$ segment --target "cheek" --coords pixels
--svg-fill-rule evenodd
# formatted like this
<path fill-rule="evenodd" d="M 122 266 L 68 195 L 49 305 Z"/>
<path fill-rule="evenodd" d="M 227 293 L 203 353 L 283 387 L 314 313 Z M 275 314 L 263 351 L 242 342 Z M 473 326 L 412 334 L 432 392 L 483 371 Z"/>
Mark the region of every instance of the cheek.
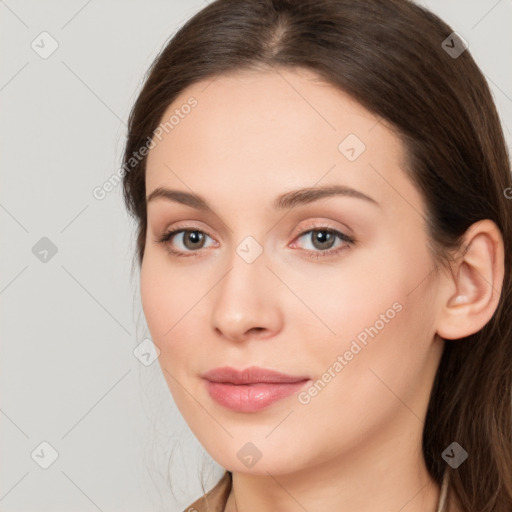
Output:
<path fill-rule="evenodd" d="M 165 286 L 165 274 L 160 273 L 158 267 L 152 261 L 147 250 L 141 267 L 140 280 L 140 289 L 142 308 L 150 331 L 154 342 L 158 345 L 158 339 L 164 334 L 163 325 L 163 320 L 167 316 L 163 314 L 166 309 L 165 302 L 169 299 L 169 295 L 163 293 Z"/>
<path fill-rule="evenodd" d="M 415 422 L 425 406 L 424 397 L 428 395 L 426 387 L 430 381 L 428 332 L 417 332 L 425 322 L 418 313 L 422 311 L 421 305 L 409 297 L 392 294 L 389 300 L 399 297 L 390 308 L 376 306 L 365 309 L 365 313 L 351 319 L 346 315 L 346 335 L 340 324 L 341 335 L 333 342 L 327 338 L 322 341 L 322 357 L 316 366 L 317 374 L 313 385 L 299 398 L 302 428 L 312 431 L 321 427 L 323 438 L 319 443 L 326 446 L 338 445 L 341 431 L 348 446 L 366 441 L 403 414 L 407 421 Z M 389 306 L 385 300 L 382 305 Z M 328 448 L 324 454 L 328 457 Z M 426 317 L 429 313 L 423 310 Z"/>
<path fill-rule="evenodd" d="M 336 381 L 343 387 L 342 381 L 350 382 L 350 389 L 371 401 L 375 386 L 382 386 L 370 368 L 391 384 L 395 384 L 401 389 L 416 378 L 415 371 L 424 371 L 435 330 L 434 290 L 428 277 L 431 267 L 428 255 L 425 251 L 405 248 L 401 251 L 383 245 L 378 254 L 361 251 L 345 266 L 324 270 L 313 279 L 308 279 L 304 282 L 296 281 L 294 291 L 316 316 L 316 331 L 322 333 L 310 337 L 319 341 L 313 348 L 307 348 L 310 360 L 317 362 L 316 369 L 319 377 L 338 361 L 338 356 L 343 356 L 342 368 L 337 364 Z"/>
<path fill-rule="evenodd" d="M 337 325 L 339 333 L 335 344 L 327 345 L 327 357 L 324 361 L 325 371 L 342 355 L 342 366 L 329 393 L 325 393 L 325 401 L 339 402 L 343 410 L 359 411 L 364 416 L 367 405 L 385 415 L 403 400 L 419 412 L 421 407 L 416 401 L 430 376 L 432 342 L 435 331 L 435 314 L 431 280 L 426 278 L 419 260 L 417 271 L 398 262 L 396 271 L 390 269 L 377 285 L 369 286 L 366 281 L 349 296 L 343 296 L 344 311 L 339 315 L 341 319 Z"/>
<path fill-rule="evenodd" d="M 188 298 L 188 288 L 181 283 L 179 275 L 171 269 L 159 257 L 155 257 L 148 251 L 144 258 L 141 268 L 140 279 L 140 289 L 142 306 L 148 327 L 154 342 L 161 351 L 165 351 L 168 340 L 172 339 L 180 324 L 179 319 L 185 314 L 184 307 L 190 302 Z"/>
<path fill-rule="evenodd" d="M 296 321 L 307 323 L 316 328 L 317 333 L 332 344 L 338 339 L 341 345 L 378 322 L 378 327 L 382 328 L 381 315 L 388 315 L 384 320 L 393 319 L 397 308 L 405 299 L 414 279 L 409 275 L 410 269 L 397 258 L 395 251 L 391 245 L 377 251 L 371 248 L 354 251 L 334 265 L 306 265 L 302 272 L 292 267 L 280 269 L 284 280 L 299 300 L 289 300 L 294 309 L 293 314 Z M 393 307 L 398 301 L 398 306 Z"/>
<path fill-rule="evenodd" d="M 199 331 L 199 326 L 207 325 L 204 296 L 211 284 L 205 276 L 194 276 L 192 279 L 190 270 L 184 271 L 178 267 L 170 265 L 165 254 L 157 254 L 148 252 L 143 261 L 140 276 L 140 292 L 143 311 L 152 340 L 160 351 L 159 361 L 162 368 L 182 379 L 198 357 L 203 336 Z M 165 374 L 172 390 L 174 382 Z"/>

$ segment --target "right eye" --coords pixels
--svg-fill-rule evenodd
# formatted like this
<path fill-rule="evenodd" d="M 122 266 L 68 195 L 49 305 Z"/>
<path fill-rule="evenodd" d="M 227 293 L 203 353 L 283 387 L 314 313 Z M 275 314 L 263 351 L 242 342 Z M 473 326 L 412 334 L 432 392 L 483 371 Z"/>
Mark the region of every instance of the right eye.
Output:
<path fill-rule="evenodd" d="M 206 237 L 211 238 L 203 231 L 196 229 L 185 229 L 181 228 L 165 232 L 156 242 L 163 244 L 167 249 L 170 254 L 181 257 L 195 256 L 199 249 L 205 248 L 205 243 Z M 175 238 L 180 239 L 181 248 L 176 249 L 171 246 Z"/>

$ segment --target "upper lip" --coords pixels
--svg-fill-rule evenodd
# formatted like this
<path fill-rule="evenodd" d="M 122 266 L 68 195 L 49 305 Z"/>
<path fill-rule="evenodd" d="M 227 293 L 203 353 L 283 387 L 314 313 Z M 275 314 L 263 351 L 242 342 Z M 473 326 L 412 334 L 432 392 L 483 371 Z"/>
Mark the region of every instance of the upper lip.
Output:
<path fill-rule="evenodd" d="M 308 376 L 294 376 L 281 373 L 274 370 L 254 366 L 241 370 L 230 367 L 221 367 L 210 370 L 201 375 L 201 377 L 212 382 L 239 384 L 264 383 L 294 383 L 309 380 Z"/>

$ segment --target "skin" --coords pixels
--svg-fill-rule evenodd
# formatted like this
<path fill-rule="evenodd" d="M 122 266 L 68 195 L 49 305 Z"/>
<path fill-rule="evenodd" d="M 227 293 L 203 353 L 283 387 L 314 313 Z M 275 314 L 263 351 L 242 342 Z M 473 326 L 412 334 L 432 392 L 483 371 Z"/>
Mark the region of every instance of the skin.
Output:
<path fill-rule="evenodd" d="M 435 512 L 440 488 L 428 475 L 421 451 L 421 435 L 430 392 L 445 342 L 439 337 L 457 338 L 479 330 L 496 309 L 503 272 L 503 242 L 494 223 L 482 220 L 468 232 L 466 254 L 458 258 L 451 271 L 435 273 L 424 223 L 427 214 L 422 196 L 406 175 L 403 144 L 387 124 L 338 89 L 323 82 L 306 70 L 280 70 L 241 71 L 189 86 L 167 109 L 165 120 L 192 95 L 199 104 L 150 150 L 147 162 L 146 195 L 161 186 L 201 195 L 212 208 L 205 212 L 160 197 L 148 203 L 148 230 L 141 272 L 141 301 L 152 339 L 160 351 L 159 364 L 178 408 L 201 444 L 219 465 L 233 472 L 233 487 L 225 511 L 311 511 L 322 510 Z M 240 369 L 255 365 L 294 375 L 306 375 L 316 382 L 350 346 L 359 333 L 374 325 L 396 302 L 402 307 L 307 405 L 298 401 L 297 393 L 253 414 L 231 411 L 212 400 L 200 375 L 209 369 L 227 365 Z M 379 205 L 355 197 L 333 196 L 288 210 L 273 210 L 272 203 L 278 195 L 303 187 L 318 187 L 331 184 L 345 185 L 372 197 Z M 325 251 L 315 240 L 311 229 L 332 228 L 356 238 L 352 245 L 337 238 L 332 247 L 343 247 L 338 254 L 316 259 L 307 256 Z M 348 134 L 356 134 L 367 148 L 355 161 L 349 161 L 337 147 Z M 206 233 L 205 247 L 179 233 L 166 245 L 155 241 L 167 230 L 179 227 Z M 248 235 L 257 240 L 264 252 L 250 264 L 240 257 L 235 249 Z M 247 468 L 236 454 L 249 441 L 263 454 L 254 466 Z M 174 257 L 167 248 L 174 249 L 197 257 Z"/>

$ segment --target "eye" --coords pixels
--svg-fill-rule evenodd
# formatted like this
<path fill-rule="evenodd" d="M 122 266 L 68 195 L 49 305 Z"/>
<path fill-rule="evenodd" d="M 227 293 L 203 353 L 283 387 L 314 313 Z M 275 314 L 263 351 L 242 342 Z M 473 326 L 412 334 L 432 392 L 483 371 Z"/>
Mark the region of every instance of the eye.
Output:
<path fill-rule="evenodd" d="M 309 238 L 313 248 L 305 250 L 307 256 L 316 259 L 335 255 L 354 244 L 355 239 L 335 229 L 324 226 L 316 227 L 301 233 L 296 239 Z M 207 238 L 213 239 L 203 231 L 191 228 L 187 229 L 182 228 L 165 232 L 156 242 L 166 246 L 168 252 L 173 255 L 180 257 L 194 257 L 200 254 L 200 249 L 206 248 L 205 242 Z M 335 247 L 336 238 L 342 242 Z M 297 247 L 296 242 L 292 242 L 292 247 Z M 218 242 L 214 242 L 213 246 L 218 246 Z M 178 248 L 172 246 L 177 242 Z"/>
<path fill-rule="evenodd" d="M 197 229 L 176 229 L 165 232 L 156 242 L 160 243 L 166 246 L 169 253 L 174 255 L 187 257 L 192 256 L 197 256 L 194 253 L 201 249 L 205 248 L 205 241 L 207 237 L 212 238 L 204 232 Z M 171 243 L 173 243 L 175 238 L 180 242 L 181 246 L 177 249 L 171 248 Z M 187 252 L 193 254 L 186 254 Z"/>
<path fill-rule="evenodd" d="M 326 227 L 316 227 L 314 228 L 302 233 L 297 239 L 305 238 L 311 242 L 312 249 L 307 249 L 306 256 L 316 259 L 334 255 L 349 247 L 355 243 L 355 239 L 337 230 Z M 339 239 L 342 243 L 335 247 L 336 239 Z M 296 246 L 295 242 L 292 246 Z"/>

